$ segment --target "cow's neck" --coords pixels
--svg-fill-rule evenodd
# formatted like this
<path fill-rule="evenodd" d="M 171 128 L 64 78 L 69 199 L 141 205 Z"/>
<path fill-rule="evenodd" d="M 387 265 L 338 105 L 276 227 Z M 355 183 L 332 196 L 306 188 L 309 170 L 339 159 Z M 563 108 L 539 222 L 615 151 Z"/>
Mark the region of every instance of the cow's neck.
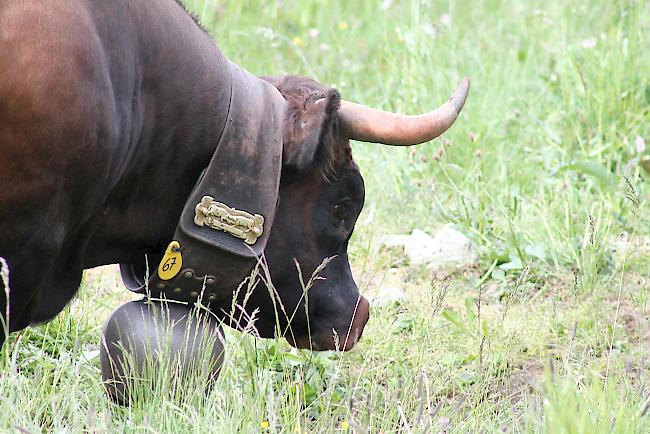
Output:
<path fill-rule="evenodd" d="M 228 111 L 231 81 L 230 66 L 212 40 L 173 0 L 156 2 L 132 2 L 132 8 L 122 19 L 133 21 L 132 16 L 138 17 L 130 28 L 121 24 L 122 33 L 116 36 L 113 27 L 107 25 L 105 38 L 115 95 L 120 128 L 111 156 L 111 176 L 106 185 L 106 199 L 98 211 L 81 229 L 94 234 L 88 242 L 84 262 L 85 267 L 127 260 L 131 257 L 141 258 L 144 252 L 158 251 L 172 236 L 182 208 L 201 172 L 207 165 L 219 140 Z M 153 23 L 154 29 L 140 26 L 140 22 Z"/>

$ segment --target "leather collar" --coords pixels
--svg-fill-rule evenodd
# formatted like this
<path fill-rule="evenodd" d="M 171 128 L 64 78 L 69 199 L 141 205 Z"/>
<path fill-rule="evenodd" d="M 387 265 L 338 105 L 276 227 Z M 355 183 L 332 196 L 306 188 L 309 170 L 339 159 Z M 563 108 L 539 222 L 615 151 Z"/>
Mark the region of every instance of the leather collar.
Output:
<path fill-rule="evenodd" d="M 131 291 L 184 302 L 195 302 L 200 296 L 203 303 L 228 300 L 254 268 L 265 249 L 276 213 L 282 160 L 283 119 L 286 112 L 286 101 L 274 86 L 229 63 L 229 69 L 232 79 L 230 106 L 223 132 L 212 158 L 187 200 L 177 226 L 174 237 L 156 270 L 149 276 L 138 275 L 133 266 L 120 263 L 122 279 Z"/>

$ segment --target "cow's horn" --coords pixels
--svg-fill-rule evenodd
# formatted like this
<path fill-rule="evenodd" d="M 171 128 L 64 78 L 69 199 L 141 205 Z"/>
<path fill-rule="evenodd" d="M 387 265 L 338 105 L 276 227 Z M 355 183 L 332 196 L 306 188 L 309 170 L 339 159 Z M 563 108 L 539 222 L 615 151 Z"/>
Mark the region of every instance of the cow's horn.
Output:
<path fill-rule="evenodd" d="M 469 91 L 470 80 L 466 77 L 456 90 L 454 94 L 446 103 L 429 113 L 418 115 L 403 115 L 386 112 L 343 100 L 339 112 L 340 124 L 344 133 L 348 138 L 361 141 L 400 146 L 408 146 L 423 143 L 433 139 L 441 135 L 453 124 L 464 105 Z"/>

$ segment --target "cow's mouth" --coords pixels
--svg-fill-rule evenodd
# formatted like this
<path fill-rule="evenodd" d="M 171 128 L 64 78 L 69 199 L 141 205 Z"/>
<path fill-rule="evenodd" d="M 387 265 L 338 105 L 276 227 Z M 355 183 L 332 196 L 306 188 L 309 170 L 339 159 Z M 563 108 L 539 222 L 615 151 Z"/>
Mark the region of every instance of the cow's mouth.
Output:
<path fill-rule="evenodd" d="M 334 327 L 320 332 L 316 332 L 311 335 L 299 336 L 285 336 L 290 345 L 299 349 L 308 349 L 314 351 L 350 351 L 360 340 L 369 317 L 370 304 L 365 298 L 361 296 L 357 304 L 352 322 L 343 327 Z"/>

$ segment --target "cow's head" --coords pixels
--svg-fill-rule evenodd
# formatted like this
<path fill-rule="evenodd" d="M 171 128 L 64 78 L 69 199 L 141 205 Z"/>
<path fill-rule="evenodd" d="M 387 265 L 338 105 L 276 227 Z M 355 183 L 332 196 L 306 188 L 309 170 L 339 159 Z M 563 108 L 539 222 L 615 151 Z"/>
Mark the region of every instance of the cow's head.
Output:
<path fill-rule="evenodd" d="M 261 283 L 246 302 L 247 309 L 260 308 L 255 325 L 261 337 L 272 337 L 279 333 L 296 347 L 316 350 L 351 349 L 357 342 L 369 317 L 369 303 L 360 293 L 352 275 L 347 254 L 347 246 L 364 202 L 364 183 L 358 168 L 353 160 L 350 139 L 394 145 L 411 145 L 428 141 L 443 133 L 453 123 L 463 106 L 470 84 L 466 79 L 448 102 L 431 113 L 415 116 L 395 115 L 341 100 L 338 92 L 309 79 L 296 76 L 287 76 L 280 78 L 264 78 L 277 88 L 289 104 L 283 126 L 283 164 L 277 212 L 265 253 L 276 296 L 272 298 L 270 291 Z M 330 262 L 317 273 L 320 278 L 313 281 L 305 295 L 304 288 L 313 274 L 328 257 Z"/>

